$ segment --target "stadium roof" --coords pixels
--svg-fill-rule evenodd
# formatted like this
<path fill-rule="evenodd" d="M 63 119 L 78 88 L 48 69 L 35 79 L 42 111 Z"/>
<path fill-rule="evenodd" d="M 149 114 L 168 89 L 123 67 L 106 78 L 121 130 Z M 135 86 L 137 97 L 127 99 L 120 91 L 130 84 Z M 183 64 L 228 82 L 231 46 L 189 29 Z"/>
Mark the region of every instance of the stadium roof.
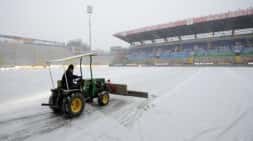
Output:
<path fill-rule="evenodd" d="M 204 39 L 194 39 L 178 41 L 168 42 L 164 42 L 152 44 L 147 44 L 134 46 L 137 48 L 129 48 L 132 49 L 140 49 L 144 47 L 146 48 L 150 47 L 148 48 L 159 47 L 163 47 L 168 46 L 166 47 L 172 46 L 185 45 L 190 44 L 194 44 L 205 43 L 210 42 L 210 39 L 206 38 L 202 38 Z M 250 39 L 248 40 L 252 39 L 251 40 L 253 39 L 253 35 L 239 35 L 235 36 L 227 36 L 215 37 L 211 40 L 212 44 L 214 42 L 224 41 L 239 40 Z"/>
<path fill-rule="evenodd" d="M 54 44 L 63 45 L 66 43 L 62 42 L 51 41 L 38 39 L 24 37 L 18 36 L 6 35 L 0 34 L 0 38 L 6 39 L 10 39 L 20 41 L 22 41 L 26 43 L 38 43 L 45 44 L 49 44 L 56 45 Z"/>
<path fill-rule="evenodd" d="M 129 43 L 147 40 L 151 40 L 164 38 L 185 35 L 189 35 L 203 33 L 222 31 L 230 30 L 235 29 L 252 28 L 253 26 L 253 8 L 248 8 L 250 9 L 239 10 L 231 12 L 227 12 L 225 13 L 212 15 L 187 19 L 173 22 L 162 24 L 150 26 L 145 27 L 137 29 L 126 31 L 114 34 L 114 36 L 119 38 Z"/>

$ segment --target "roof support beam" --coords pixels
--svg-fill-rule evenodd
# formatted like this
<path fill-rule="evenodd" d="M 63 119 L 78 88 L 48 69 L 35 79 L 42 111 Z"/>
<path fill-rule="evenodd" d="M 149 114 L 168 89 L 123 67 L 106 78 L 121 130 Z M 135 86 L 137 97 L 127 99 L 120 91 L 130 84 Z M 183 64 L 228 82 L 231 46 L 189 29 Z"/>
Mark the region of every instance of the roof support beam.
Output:
<path fill-rule="evenodd" d="M 164 42 L 168 42 L 168 39 L 166 38 L 164 38 Z"/>
<path fill-rule="evenodd" d="M 144 42 L 143 41 L 139 41 L 141 45 L 144 45 Z"/>
<path fill-rule="evenodd" d="M 182 39 L 182 37 L 180 36 L 178 36 L 179 41 L 183 40 Z"/>

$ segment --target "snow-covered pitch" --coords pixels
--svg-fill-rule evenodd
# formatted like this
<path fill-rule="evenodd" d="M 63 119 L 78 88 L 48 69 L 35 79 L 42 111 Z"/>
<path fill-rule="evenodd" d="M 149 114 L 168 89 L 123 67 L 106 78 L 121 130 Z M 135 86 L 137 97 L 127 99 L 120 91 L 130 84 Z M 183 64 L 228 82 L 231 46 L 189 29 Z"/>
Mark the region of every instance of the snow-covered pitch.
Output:
<path fill-rule="evenodd" d="M 42 107 L 40 104 L 48 101 L 51 85 L 48 70 L 44 69 L 30 70 L 15 69 L 7 70 L 0 70 L 0 141 L 22 140 L 35 141 L 55 140 L 68 141 L 78 140 L 87 141 L 156 141 L 160 140 L 181 141 L 253 141 L 253 68 L 247 67 L 156 67 L 115 67 L 111 68 L 107 67 L 94 67 L 94 75 L 98 77 L 105 77 L 113 82 L 120 83 L 127 83 L 130 89 L 149 92 L 149 99 L 117 96 L 111 96 L 111 100 L 108 106 L 102 107 L 87 104 L 82 115 L 80 117 L 72 119 L 64 119 L 63 117 L 54 115 L 48 107 Z M 61 69 L 54 69 L 55 79 L 60 79 L 62 73 Z M 85 76 L 89 72 L 84 72 Z"/>

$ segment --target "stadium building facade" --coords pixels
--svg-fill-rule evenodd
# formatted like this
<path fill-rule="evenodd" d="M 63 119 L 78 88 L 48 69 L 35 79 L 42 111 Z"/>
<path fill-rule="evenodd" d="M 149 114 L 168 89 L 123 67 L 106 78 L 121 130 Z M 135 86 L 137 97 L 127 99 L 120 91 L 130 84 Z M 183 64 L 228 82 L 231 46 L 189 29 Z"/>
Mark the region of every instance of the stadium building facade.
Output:
<path fill-rule="evenodd" d="M 196 64 L 200 63 L 223 64 L 246 64 L 253 61 L 253 8 L 252 8 L 225 13 L 193 18 L 169 23 L 135 29 L 114 34 L 114 36 L 129 43 L 130 45 L 126 58 L 128 63 L 151 64 Z"/>
<path fill-rule="evenodd" d="M 70 50 L 66 47 L 65 43 L 59 42 L 42 40 L 38 39 L 29 38 L 16 36 L 4 35 L 0 35 L 0 66 L 6 66 L 27 65 L 45 65 L 47 60 L 56 58 L 69 56 L 72 54 Z"/>
<path fill-rule="evenodd" d="M 16 36 L 4 35 L 0 35 L 0 67 L 4 67 L 30 65 L 36 66 L 39 65 L 43 65 L 45 66 L 47 61 L 52 59 L 56 59 L 65 57 L 82 53 L 86 53 L 80 47 L 67 45 L 65 43 L 61 42 L 50 41 L 30 38 Z M 110 55 L 103 53 L 99 53 L 99 56 L 94 58 L 93 62 L 95 63 L 93 64 L 109 64 L 112 60 Z M 88 64 L 88 60 L 83 60 L 84 63 Z"/>

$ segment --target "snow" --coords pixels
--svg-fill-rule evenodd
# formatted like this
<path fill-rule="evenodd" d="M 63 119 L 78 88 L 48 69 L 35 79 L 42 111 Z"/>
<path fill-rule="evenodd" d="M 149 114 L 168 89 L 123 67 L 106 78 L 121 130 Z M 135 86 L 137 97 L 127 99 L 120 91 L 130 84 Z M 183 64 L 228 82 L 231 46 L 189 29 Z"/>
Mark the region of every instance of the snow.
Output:
<path fill-rule="evenodd" d="M 93 69 L 96 77 L 105 77 L 113 82 L 128 84 L 129 89 L 147 91 L 150 95 L 149 100 L 138 98 L 117 96 L 111 95 L 111 99 L 110 104 L 104 107 L 100 107 L 95 104 L 86 104 L 84 112 L 80 117 L 73 119 L 65 119 L 52 113 L 50 109 L 39 105 L 43 102 L 47 102 L 51 85 L 48 70 L 44 69 L 34 70 L 0 70 L 1 85 L 0 96 L 0 140 L 26 140 L 30 141 L 55 140 L 70 141 L 79 139 L 89 141 L 97 140 L 110 141 L 124 141 L 128 140 L 137 141 L 151 141 L 162 140 L 185 141 L 211 141 L 215 140 L 226 141 L 236 140 L 237 141 L 253 141 L 253 123 L 252 119 L 253 115 L 253 89 L 252 85 L 253 75 L 253 68 L 247 67 L 150 67 L 97 67 Z M 54 72 L 57 80 L 61 75 L 61 69 L 55 69 Z"/>

